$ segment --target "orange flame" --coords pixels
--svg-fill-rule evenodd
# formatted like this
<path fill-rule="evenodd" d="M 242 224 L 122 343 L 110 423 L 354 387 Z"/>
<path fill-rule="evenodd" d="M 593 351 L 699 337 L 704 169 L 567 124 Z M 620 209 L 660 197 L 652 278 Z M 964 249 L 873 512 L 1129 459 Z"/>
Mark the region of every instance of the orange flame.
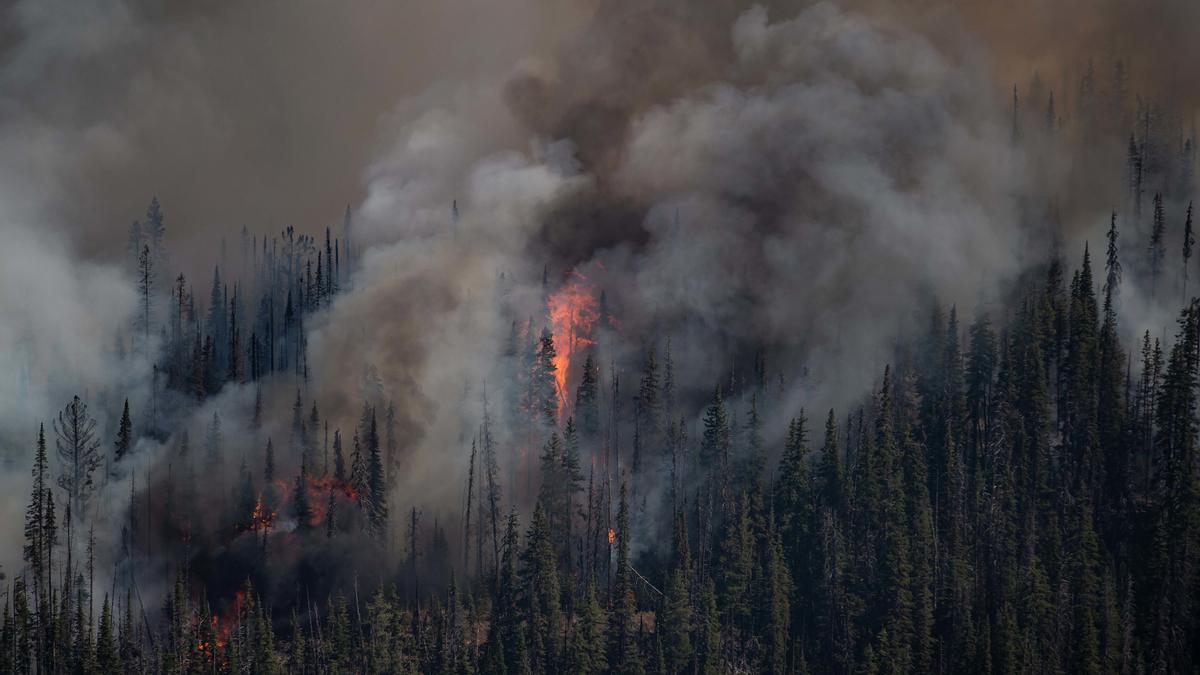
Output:
<path fill-rule="evenodd" d="M 559 401 L 558 412 L 561 418 L 568 396 L 568 381 L 571 365 L 583 351 L 594 343 L 591 336 L 594 323 L 600 316 L 592 286 L 581 272 L 573 270 L 565 284 L 548 297 L 547 303 L 556 350 L 554 361 Z"/>
<path fill-rule="evenodd" d="M 307 524 L 314 527 L 324 522 L 327 516 L 329 491 L 332 491 L 350 501 L 359 500 L 359 490 L 349 481 L 340 481 L 331 475 L 321 477 L 309 475 L 307 479 L 306 489 L 312 516 Z M 239 531 L 260 531 L 265 532 L 271 529 L 278 515 L 278 511 L 263 503 L 262 493 L 259 493 L 247 524 L 239 525 Z M 274 504 L 289 504 L 294 496 L 294 484 L 278 478 L 269 485 L 274 494 L 270 501 Z"/>
<path fill-rule="evenodd" d="M 611 546 L 615 542 L 616 536 L 615 530 L 613 528 L 609 528 L 607 532 L 607 536 L 608 542 Z"/>
<path fill-rule="evenodd" d="M 327 475 L 323 477 L 317 477 L 309 476 L 308 481 L 308 487 L 312 497 L 323 495 L 327 495 L 330 490 L 340 493 L 350 500 L 357 500 L 358 496 L 357 488 L 350 481 L 339 481 L 332 475 Z"/>
<path fill-rule="evenodd" d="M 211 616 L 211 623 L 213 638 L 211 642 L 202 639 L 197 642 L 197 650 L 205 659 L 212 658 L 225 649 L 233 629 L 239 620 L 242 607 L 246 595 L 244 590 L 237 590 L 232 601 L 221 614 Z"/>
<path fill-rule="evenodd" d="M 250 517 L 250 522 L 247 529 L 253 531 L 262 531 L 269 530 L 276 516 L 276 512 L 268 509 L 263 506 L 261 492 L 257 496 L 255 505 Z"/>

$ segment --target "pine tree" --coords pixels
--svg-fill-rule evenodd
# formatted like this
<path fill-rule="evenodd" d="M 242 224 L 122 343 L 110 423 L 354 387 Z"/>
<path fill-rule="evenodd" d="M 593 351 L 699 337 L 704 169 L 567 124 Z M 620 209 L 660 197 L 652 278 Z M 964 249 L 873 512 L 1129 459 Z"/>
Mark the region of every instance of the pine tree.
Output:
<path fill-rule="evenodd" d="M 559 658 L 561 651 L 560 638 L 562 627 L 556 554 L 551 539 L 550 525 L 542 502 L 537 502 L 535 508 L 525 550 L 522 556 L 522 566 L 521 577 L 523 606 L 530 645 L 530 661 L 533 672 L 555 672 L 560 669 Z"/>
<path fill-rule="evenodd" d="M 575 404 L 575 412 L 578 419 L 579 431 L 584 442 L 590 445 L 598 438 L 600 432 L 599 399 L 599 371 L 593 359 L 593 353 L 590 348 L 586 354 L 583 366 L 581 379 L 577 389 Z"/>
<path fill-rule="evenodd" d="M 138 258 L 138 281 L 140 300 L 140 311 L 137 328 L 140 339 L 138 343 L 138 351 L 142 353 L 148 353 L 150 349 L 150 338 L 152 323 L 151 303 L 153 292 L 154 264 L 149 245 L 144 244 Z"/>
<path fill-rule="evenodd" d="M 491 619 L 481 669 L 487 672 L 499 672 L 519 674 L 530 672 L 530 660 L 526 649 L 524 625 L 521 620 L 516 566 L 517 552 L 517 517 L 513 512 L 508 519 L 504 536 L 503 551 L 492 608 Z"/>
<path fill-rule="evenodd" d="M 692 574 L 690 552 L 687 539 L 686 522 L 682 514 L 676 514 L 676 520 L 672 567 L 668 581 L 661 623 L 656 632 L 661 631 L 667 672 L 680 673 L 689 667 L 694 657 L 691 636 L 694 629 L 694 612 L 691 595 Z"/>
<path fill-rule="evenodd" d="M 809 472 L 807 419 L 802 409 L 799 415 L 790 422 L 784 451 L 779 463 L 778 476 L 774 486 L 773 510 L 777 517 L 782 541 L 786 542 L 784 551 L 785 559 L 793 579 L 802 585 L 810 583 L 810 562 L 808 555 L 811 545 L 812 527 L 814 520 L 813 504 L 811 498 L 813 491 Z"/>
<path fill-rule="evenodd" d="M 1154 196 L 1153 216 L 1151 236 L 1149 247 L 1150 291 L 1152 296 L 1156 295 L 1158 285 L 1162 270 L 1165 253 L 1164 249 L 1165 231 L 1165 214 L 1161 192 L 1156 192 Z"/>
<path fill-rule="evenodd" d="M 864 508 L 876 510 L 879 529 L 877 543 L 881 583 L 878 596 L 881 623 L 877 644 L 899 672 L 909 671 L 912 661 L 911 646 L 914 640 L 912 574 L 908 531 L 909 527 L 901 479 L 903 475 L 900 450 L 897 441 L 894 416 L 892 383 L 889 370 L 885 369 L 883 383 L 878 396 L 878 406 L 871 472 L 872 481 L 877 486 L 874 491 L 875 502 L 864 504 Z"/>
<path fill-rule="evenodd" d="M 544 328 L 539 338 L 532 376 L 531 384 L 534 394 L 534 412 L 546 429 L 553 429 L 557 427 L 557 419 L 559 404 L 559 394 L 556 374 L 557 368 L 555 361 L 557 354 L 552 333 L 548 328 Z"/>
<path fill-rule="evenodd" d="M 1188 302 L 1187 291 L 1189 275 L 1189 263 L 1195 243 L 1195 239 L 1193 231 L 1193 220 L 1192 215 L 1193 205 L 1189 200 L 1186 216 L 1184 230 L 1184 237 L 1182 249 L 1182 259 L 1183 301 Z"/>
<path fill-rule="evenodd" d="M 353 438 L 349 479 L 351 487 L 360 508 L 368 507 L 370 496 L 369 491 L 367 469 L 362 456 L 362 449 L 358 433 L 356 432 Z"/>
<path fill-rule="evenodd" d="M 577 495 L 583 491 L 583 476 L 578 437 L 573 417 L 568 417 L 564 430 L 562 458 L 562 464 L 560 472 L 563 483 L 563 497 L 557 527 L 561 528 L 559 539 L 560 560 L 564 563 L 563 568 L 569 570 L 571 555 L 570 549 L 574 539 L 574 522 L 577 510 L 576 501 Z"/>
<path fill-rule="evenodd" d="M 275 460 L 273 444 L 271 438 L 268 438 L 267 445 L 265 451 L 264 471 L 263 476 L 264 482 L 271 483 L 275 480 Z"/>
<path fill-rule="evenodd" d="M 208 464 L 210 468 L 215 468 L 220 465 L 223 436 L 221 429 L 221 423 L 219 413 L 214 411 L 206 432 L 205 445 Z"/>
<path fill-rule="evenodd" d="M 703 468 L 723 473 L 728 464 L 731 436 L 730 426 L 720 387 L 715 390 L 712 402 L 706 410 L 703 422 L 704 429 L 701 447 L 700 463 Z"/>
<path fill-rule="evenodd" d="M 1097 378 L 1099 329 L 1098 309 L 1093 286 L 1089 253 L 1086 245 L 1082 265 L 1072 282 L 1069 318 L 1071 329 L 1068 341 L 1068 357 L 1064 366 L 1068 386 L 1063 419 L 1067 456 L 1068 477 L 1073 482 L 1085 481 L 1093 488 L 1097 485 L 1102 467 L 1098 457 Z"/>
<path fill-rule="evenodd" d="M 727 521 L 723 540 L 720 548 L 718 598 L 721 610 L 723 626 L 731 630 L 738 640 L 744 640 L 752 628 L 751 622 L 753 599 L 751 594 L 755 563 L 754 538 L 751 528 L 748 497 L 743 493 L 739 497 L 736 510 Z"/>
<path fill-rule="evenodd" d="M 640 429 L 641 445 L 648 447 L 656 457 L 665 453 L 665 423 L 662 404 L 657 360 L 654 347 L 650 347 L 646 351 L 642 366 L 642 374 L 637 399 L 637 411 L 639 418 L 636 426 Z"/>
<path fill-rule="evenodd" d="M 389 400 L 385 413 L 386 450 L 383 462 L 385 483 L 390 486 L 398 479 L 399 465 L 399 457 L 396 412 L 394 402 Z"/>
<path fill-rule="evenodd" d="M 387 487 L 384 474 L 385 470 L 381 453 L 375 415 L 372 409 L 367 442 L 366 493 L 368 497 L 368 520 L 372 535 L 378 539 L 386 537 L 388 512 L 387 499 Z"/>
<path fill-rule="evenodd" d="M 822 501 L 824 505 L 836 511 L 840 511 L 842 507 L 844 477 L 838 442 L 838 428 L 834 410 L 831 408 L 828 413 L 821 459 L 818 471 L 820 478 Z"/>
<path fill-rule="evenodd" d="M 334 462 L 334 478 L 339 483 L 345 483 L 347 477 L 346 472 L 345 460 L 342 447 L 340 429 L 335 429 L 333 442 Z"/>
<path fill-rule="evenodd" d="M 26 584 L 24 577 L 17 577 L 13 582 L 11 588 L 12 611 L 10 616 L 6 602 L 4 627 L 1 632 L 7 649 L 3 650 L 8 656 L 0 655 L 0 664 L 16 673 L 32 673 L 35 654 L 35 648 L 41 641 L 38 632 L 40 628 L 40 618 L 30 610 Z"/>
<path fill-rule="evenodd" d="M 25 545 L 23 551 L 23 559 L 32 571 L 34 583 L 33 591 L 35 602 L 39 603 L 46 591 L 46 579 L 50 572 L 47 558 L 48 554 L 47 548 L 52 544 L 46 541 L 47 522 L 49 506 L 48 501 L 52 500 L 47 482 L 48 463 L 44 430 L 44 425 L 39 425 L 32 475 L 31 499 L 26 511 L 24 527 Z"/>
<path fill-rule="evenodd" d="M 604 641 L 606 619 L 604 611 L 597 598 L 595 583 L 592 581 L 587 584 L 580 612 L 575 620 L 567 653 L 567 672 L 589 675 L 606 672 L 607 664 Z"/>
<path fill-rule="evenodd" d="M 608 641 L 608 662 L 611 673 L 637 674 L 643 671 L 640 652 L 636 639 L 636 627 L 634 623 L 636 608 L 632 574 L 629 558 L 630 540 L 630 520 L 626 486 L 623 482 L 621 486 L 616 532 L 617 550 L 616 575 L 612 592 L 612 610 L 609 618 Z"/>
<path fill-rule="evenodd" d="M 100 441 L 96 433 L 96 420 L 88 414 L 87 405 L 76 395 L 54 422 L 54 426 L 57 437 L 56 444 L 62 470 L 57 483 L 68 495 L 68 509 L 82 522 L 91 493 L 94 489 L 93 474 L 102 462 L 103 457 L 99 450 Z"/>
<path fill-rule="evenodd" d="M 698 607 L 697 628 L 696 672 L 706 675 L 715 675 L 726 670 L 723 666 L 721 655 L 721 634 L 715 588 L 713 580 L 709 579 L 701 583 Z"/>
<path fill-rule="evenodd" d="M 792 582 L 785 560 L 783 547 L 775 524 L 774 513 L 769 515 L 762 559 L 762 568 L 759 584 L 759 631 L 765 642 L 765 654 L 760 671 L 774 674 L 787 672 L 787 664 L 790 640 L 789 624 L 791 613 L 790 597 L 793 591 Z"/>
<path fill-rule="evenodd" d="M 295 486 L 293 492 L 292 514 L 296 521 L 298 530 L 305 531 L 312 529 L 314 516 L 308 494 L 308 476 L 307 463 L 302 459 L 300 471 L 295 481 Z"/>
<path fill-rule="evenodd" d="M 124 670 L 114 633 L 110 603 L 107 596 L 103 600 L 101 615 L 97 631 L 95 651 L 95 658 L 96 672 L 103 673 L 116 673 Z"/>
<path fill-rule="evenodd" d="M 119 422 L 117 435 L 115 443 L 114 462 L 120 462 L 128 453 L 132 447 L 132 424 L 130 416 L 128 399 L 125 399 L 122 415 Z"/>

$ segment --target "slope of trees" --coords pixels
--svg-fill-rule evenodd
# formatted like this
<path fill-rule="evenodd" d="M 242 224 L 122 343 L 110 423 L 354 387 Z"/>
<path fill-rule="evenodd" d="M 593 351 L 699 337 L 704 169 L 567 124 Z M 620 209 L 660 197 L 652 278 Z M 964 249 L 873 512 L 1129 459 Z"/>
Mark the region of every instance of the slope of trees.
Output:
<path fill-rule="evenodd" d="M 1197 449 L 1200 358 L 1200 303 L 1186 294 L 1192 251 L 1190 140 L 1174 152 L 1152 107 L 1101 109 L 1089 66 L 1071 133 L 1085 141 L 1134 129 L 1124 161 L 1129 217 L 1110 217 L 1103 263 L 1085 243 L 1067 260 L 1056 246 L 993 305 L 969 315 L 933 303 L 923 329 L 898 347 L 869 394 L 847 409 L 799 408 L 775 386 L 760 348 L 749 379 L 675 358 L 667 335 L 642 335 L 633 360 L 608 367 L 612 323 L 602 295 L 593 340 L 560 380 L 560 345 L 545 317 L 510 317 L 475 418 L 464 427 L 463 498 L 450 522 L 396 488 L 405 469 L 403 418 L 370 368 L 352 421 L 322 413 L 320 384 L 309 382 L 305 325 L 350 286 L 352 262 L 339 241 L 327 229 L 323 245 L 289 227 L 272 241 L 243 237 L 246 277 L 215 268 L 205 305 L 180 275 L 163 312 L 166 218 L 156 200 L 130 236 L 143 296 L 130 346 L 158 355 L 145 412 L 124 397 L 105 426 L 76 395 L 51 423 L 52 453 L 43 424 L 31 423 L 31 476 L 21 568 L 8 576 L 0 616 L 0 673 L 202 672 L 665 673 L 1195 672 L 1200 666 L 1200 469 Z M 1183 300 L 1173 334 L 1125 345 L 1120 308 L 1126 271 L 1144 293 Z M 111 575 L 96 574 L 96 494 L 121 488 L 129 493 Z M 1066 133 L 1051 95 L 1030 87 L 1038 124 L 1014 97 L 1014 141 L 1048 142 Z M 159 412 L 159 396 L 204 413 L 204 453 L 193 452 L 186 429 Z M 254 388 L 243 424 L 202 407 L 226 386 Z M 141 475 L 133 470 L 142 437 L 161 442 L 160 466 Z M 291 408 L 290 424 L 273 438 L 263 424 L 264 407 Z M 707 383 L 702 392 L 678 387 L 680 368 Z M 162 581 L 163 597 L 150 599 L 144 577 Z M 200 505 L 198 487 L 229 492 Z M 1123 258 L 1121 222 L 1137 245 Z M 1153 192 L 1151 212 L 1140 215 L 1142 193 Z M 1112 95 L 1125 86 L 1118 63 Z"/>

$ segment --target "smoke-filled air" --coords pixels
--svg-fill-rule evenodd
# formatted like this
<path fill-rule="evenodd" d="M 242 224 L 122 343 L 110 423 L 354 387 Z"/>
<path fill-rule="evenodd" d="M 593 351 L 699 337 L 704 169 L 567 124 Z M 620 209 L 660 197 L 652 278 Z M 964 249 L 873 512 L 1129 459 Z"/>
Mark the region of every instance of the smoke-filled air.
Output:
<path fill-rule="evenodd" d="M 280 673 L 586 674 L 1185 673 L 1200 670 L 1200 268 L 1193 221 L 1200 84 L 1200 5 L 1186 1 L 817 0 L 414 0 L 409 2 L 13 0 L 0 6 L 0 673 Z"/>

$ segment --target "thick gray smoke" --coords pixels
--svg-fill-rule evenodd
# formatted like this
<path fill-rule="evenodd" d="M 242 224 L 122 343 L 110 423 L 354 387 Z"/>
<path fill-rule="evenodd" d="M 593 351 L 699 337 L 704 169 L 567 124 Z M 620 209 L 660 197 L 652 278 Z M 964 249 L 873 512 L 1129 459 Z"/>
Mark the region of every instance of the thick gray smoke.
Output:
<path fill-rule="evenodd" d="M 19 2 L 8 9 L 0 127 L 4 246 L 0 248 L 0 410 L 11 470 L 3 473 L 2 522 L 18 524 L 34 431 L 76 392 L 90 393 L 108 446 L 122 397 L 144 411 L 149 394 L 113 363 L 114 342 L 132 326 L 136 290 L 129 275 L 125 233 L 152 193 L 165 204 L 172 275 L 185 272 L 202 298 L 222 238 L 236 239 L 242 227 L 272 237 L 286 224 L 316 235 L 352 204 L 357 262 L 352 289 L 308 321 L 310 372 L 304 395 L 348 435 L 364 399 L 393 400 L 405 464 L 391 502 L 397 515 L 413 505 L 452 522 L 458 518 L 468 451 L 485 395 L 498 402 L 507 386 L 493 375 L 511 320 L 545 323 L 545 295 L 572 273 L 605 294 L 619 327 L 606 363 L 634 363 L 648 340 L 671 340 L 680 387 L 696 399 L 724 380 L 746 379 L 746 353 L 763 351 L 784 404 L 774 414 L 850 404 L 867 391 L 899 343 L 924 324 L 933 301 L 983 308 L 1047 249 L 1046 214 L 1034 201 L 1086 177 L 1014 147 L 1006 76 L 1015 58 L 1006 44 L 974 44 L 982 10 L 925 6 L 901 19 L 889 8 L 798 3 L 574 2 L 230 3 L 187 9 L 116 0 L 81 2 Z M 245 423 L 253 392 L 236 385 L 183 419 L 195 446 L 214 410 L 234 429 Z M 291 384 L 270 391 L 264 435 L 287 436 Z M 260 458 L 262 437 L 227 436 L 225 467 Z M 161 444 L 144 440 L 137 470 L 173 462 L 178 433 Z M 1063 213 L 1069 231 L 1094 233 L 1106 204 Z M 0 566 L 19 569 L 19 531 L 0 531 Z"/>
<path fill-rule="evenodd" d="M 650 70 L 684 71 L 697 85 L 584 126 L 604 135 L 607 147 L 592 151 L 596 138 L 513 133 L 523 125 L 501 101 L 537 89 L 540 103 L 553 110 L 582 89 L 576 80 L 560 81 L 562 61 L 522 63 L 503 91 L 488 85 L 456 91 L 416 113 L 368 175 L 368 194 L 359 213 L 359 233 L 373 241 L 354 295 L 338 304 L 312 344 L 321 371 L 361 372 L 361 364 L 344 367 L 347 356 L 380 364 L 386 382 L 411 382 L 422 429 L 407 491 L 449 505 L 462 486 L 436 477 L 465 474 L 462 405 L 473 405 L 510 328 L 496 301 L 502 285 L 517 298 L 518 316 L 543 321 L 541 286 L 544 265 L 555 280 L 573 268 L 606 293 L 630 354 L 646 347 L 640 340 L 671 338 L 677 363 L 707 365 L 677 372 L 685 391 L 704 392 L 737 367 L 739 351 L 760 346 L 785 361 L 771 365 L 791 397 L 781 414 L 793 414 L 801 406 L 844 404 L 863 394 L 891 357 L 893 347 L 935 299 L 974 306 L 1023 268 L 1030 239 L 1018 224 L 1017 200 L 1024 191 L 1023 159 L 1011 146 L 1005 110 L 973 53 L 942 53 L 921 36 L 819 3 L 795 16 L 772 17 L 764 7 L 751 7 L 726 26 L 729 58 L 711 66 L 724 77 L 706 80 L 668 53 Z M 609 71 L 615 63 L 588 63 L 596 82 L 621 82 L 634 75 Z M 452 224 L 448 204 L 455 198 L 462 217 Z"/>

